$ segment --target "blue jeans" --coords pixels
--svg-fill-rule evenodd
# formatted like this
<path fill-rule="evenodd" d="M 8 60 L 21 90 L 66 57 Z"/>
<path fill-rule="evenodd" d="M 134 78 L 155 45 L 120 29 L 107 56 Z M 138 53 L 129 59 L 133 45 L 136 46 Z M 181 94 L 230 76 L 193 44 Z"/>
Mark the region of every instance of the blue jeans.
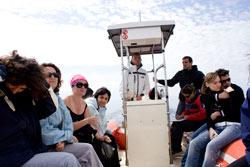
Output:
<path fill-rule="evenodd" d="M 196 137 L 201 133 L 202 133 L 202 132 L 207 130 L 207 125 L 205 122 L 203 125 L 192 134 L 191 139 L 192 140 Z M 181 163 L 181 167 L 184 167 L 185 165 L 188 153 L 189 145 L 188 145 L 182 159 Z M 201 160 L 199 164 L 200 167 L 202 163 L 202 162 Z M 204 151 L 205 153 L 205 150 Z"/>
<path fill-rule="evenodd" d="M 216 165 L 216 161 L 219 155 L 220 151 L 220 149 L 230 143 L 234 140 L 241 137 L 240 124 L 235 124 L 237 125 L 219 126 L 215 126 L 215 131 L 219 134 L 217 137 L 212 140 L 210 140 L 209 133 L 209 131 L 204 131 L 190 142 L 189 147 L 187 158 L 185 166 L 188 167 L 197 167 L 201 156 L 201 153 L 204 148 L 206 148 L 203 164 L 202 166 L 205 167 L 213 167 Z"/>
<path fill-rule="evenodd" d="M 48 167 L 52 166 L 63 167 L 81 167 L 80 163 L 78 161 L 74 155 L 70 153 L 62 152 L 45 152 L 47 153 L 43 153 L 37 154 L 24 164 L 23 163 L 22 167 Z"/>

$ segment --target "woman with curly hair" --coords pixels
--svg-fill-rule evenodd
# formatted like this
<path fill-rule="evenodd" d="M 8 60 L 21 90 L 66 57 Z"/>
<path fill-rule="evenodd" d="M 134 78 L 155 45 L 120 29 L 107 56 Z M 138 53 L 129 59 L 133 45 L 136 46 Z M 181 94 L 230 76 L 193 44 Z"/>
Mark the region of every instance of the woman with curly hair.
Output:
<path fill-rule="evenodd" d="M 45 118 L 53 113 L 56 109 L 51 97 L 49 96 L 48 85 L 47 85 L 40 67 L 36 60 L 22 57 L 17 54 L 1 58 L 0 59 L 0 73 L 1 77 L 0 88 L 0 159 L 0 166 L 9 166 L 14 167 L 21 166 L 25 167 L 38 166 L 57 166 L 61 167 L 66 166 L 80 166 L 78 161 L 72 154 L 66 153 L 48 153 L 46 147 L 42 144 L 41 128 L 38 120 Z"/>

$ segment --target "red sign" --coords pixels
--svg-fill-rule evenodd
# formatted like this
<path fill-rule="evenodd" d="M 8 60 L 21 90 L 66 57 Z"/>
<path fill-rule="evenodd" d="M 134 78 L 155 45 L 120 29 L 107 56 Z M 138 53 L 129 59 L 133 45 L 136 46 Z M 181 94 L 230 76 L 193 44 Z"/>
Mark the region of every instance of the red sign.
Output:
<path fill-rule="evenodd" d="M 122 32 L 122 39 L 124 39 L 124 40 L 128 39 L 128 30 L 127 29 L 123 29 Z"/>

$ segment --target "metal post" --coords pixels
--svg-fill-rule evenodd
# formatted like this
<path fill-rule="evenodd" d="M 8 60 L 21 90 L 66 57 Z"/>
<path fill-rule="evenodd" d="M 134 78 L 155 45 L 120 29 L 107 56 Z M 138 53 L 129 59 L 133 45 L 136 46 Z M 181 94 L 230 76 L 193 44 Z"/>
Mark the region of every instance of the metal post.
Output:
<path fill-rule="evenodd" d="M 129 52 L 127 45 L 125 48 L 127 59 L 127 71 L 132 74 L 129 75 L 132 75 L 134 78 L 134 75 L 130 68 L 130 63 L 131 65 L 129 57 L 129 55 L 130 57 Z M 133 83 L 132 86 L 133 94 L 135 91 L 135 86 Z M 133 100 L 137 99 L 136 98 L 134 93 L 133 96 Z"/>
<path fill-rule="evenodd" d="M 125 162 L 128 167 L 128 160 L 127 151 L 128 147 L 127 138 L 127 108 L 125 94 L 125 82 L 124 73 L 125 67 L 124 69 L 123 54 L 123 47 L 122 40 L 122 36 L 120 33 L 120 47 L 121 63 L 122 76 L 123 92 L 123 96 L 122 100 L 123 104 L 122 107 L 123 105 L 123 110 L 124 122 L 125 138 L 126 147 L 125 152 L 125 158 L 126 158 Z"/>
<path fill-rule="evenodd" d="M 157 89 L 157 77 L 155 68 L 154 57 L 154 45 L 152 48 L 152 55 L 153 69 L 154 84 L 155 92 L 155 100 L 158 100 L 158 97 L 157 92 L 158 94 Z"/>
<path fill-rule="evenodd" d="M 165 57 L 164 39 L 163 32 L 162 33 L 162 51 L 163 59 L 164 71 L 165 85 L 166 101 L 166 108 L 167 112 L 165 113 L 167 113 L 168 127 L 169 144 L 169 150 L 170 160 L 170 164 L 173 164 L 173 159 L 171 145 L 171 138 L 170 123 L 170 118 L 169 103 L 168 89 L 167 82 L 166 64 Z"/>

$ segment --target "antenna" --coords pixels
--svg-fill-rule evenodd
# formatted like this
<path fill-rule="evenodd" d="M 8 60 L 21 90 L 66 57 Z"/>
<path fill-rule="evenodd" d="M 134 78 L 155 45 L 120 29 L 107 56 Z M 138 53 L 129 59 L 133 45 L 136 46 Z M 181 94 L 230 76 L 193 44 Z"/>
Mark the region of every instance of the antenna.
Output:
<path fill-rule="evenodd" d="M 139 22 L 141 22 L 141 8 L 139 11 Z"/>
<path fill-rule="evenodd" d="M 138 0 L 139 10 L 139 22 L 141 22 L 141 2 L 142 1 Z"/>

